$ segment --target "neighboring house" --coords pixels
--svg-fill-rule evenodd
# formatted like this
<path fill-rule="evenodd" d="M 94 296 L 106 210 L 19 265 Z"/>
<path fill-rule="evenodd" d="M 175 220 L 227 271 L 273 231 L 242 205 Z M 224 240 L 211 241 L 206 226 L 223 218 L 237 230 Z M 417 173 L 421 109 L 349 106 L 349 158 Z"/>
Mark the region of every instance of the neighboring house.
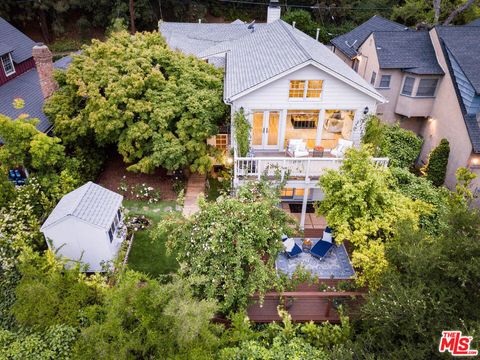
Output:
<path fill-rule="evenodd" d="M 242 158 L 237 154 L 234 139 L 230 140 L 234 148 L 234 187 L 238 186 L 250 179 L 258 179 L 265 172 L 273 176 L 277 168 L 282 176 L 288 175 L 286 186 L 282 195 L 284 201 L 297 201 L 302 203 L 302 213 L 300 227 L 304 226 L 307 203 L 322 198 L 323 194 L 318 184 L 318 177 L 327 169 L 340 167 L 346 147 L 359 144 L 362 130 L 362 120 L 367 113 L 375 113 L 378 104 L 385 101 L 378 91 L 336 56 L 325 46 L 280 19 L 280 8 L 277 1 L 271 1 L 268 10 L 268 22 L 264 24 L 245 24 L 237 20 L 230 24 L 190 24 L 161 22 L 158 28 L 170 46 L 185 53 L 194 55 L 224 69 L 224 102 L 231 106 L 231 114 L 243 109 L 251 125 L 249 156 Z M 388 159 L 378 159 L 384 166 Z"/>
<path fill-rule="evenodd" d="M 357 37 L 356 49 L 348 48 L 354 61 L 353 66 L 364 79 L 371 82 L 389 102 L 378 106 L 377 113 L 381 119 L 389 123 L 399 122 L 402 127 L 412 130 L 424 138 L 420 162 L 425 163 L 431 150 L 444 138 L 449 139 L 451 150 L 447 172 L 446 185 L 452 189 L 455 184 L 455 174 L 457 167 L 468 167 L 479 174 L 480 155 L 480 128 L 478 124 L 480 115 L 480 42 L 480 19 L 463 26 L 437 26 L 430 30 L 391 30 L 387 31 L 370 26 L 372 21 L 377 22 L 379 17 L 374 17 L 353 31 L 331 40 L 335 46 L 343 44 L 341 39 L 352 39 Z M 480 188 L 480 181 L 476 180 L 475 186 Z"/>
<path fill-rule="evenodd" d="M 0 17 L 0 54 L 1 58 L 0 71 L 0 113 L 15 119 L 22 114 L 27 114 L 32 118 L 40 119 L 37 128 L 41 131 L 47 133 L 51 131 L 52 126 L 43 112 L 44 101 L 56 90 L 56 84 L 53 78 L 53 69 L 66 70 L 72 59 L 69 55 L 52 63 L 52 55 L 45 45 L 37 44 L 3 19 Z M 15 98 L 25 99 L 25 107 L 21 109 L 15 109 L 12 104 Z"/>
<path fill-rule="evenodd" d="M 67 194 L 62 198 L 43 224 L 40 230 L 44 235 L 49 248 L 53 251 L 69 260 L 70 264 L 79 262 L 87 266 L 87 272 L 96 272 L 105 270 L 101 264 L 114 260 L 126 235 L 126 229 L 124 225 L 121 210 L 123 196 L 91 182 L 89 182 Z"/>

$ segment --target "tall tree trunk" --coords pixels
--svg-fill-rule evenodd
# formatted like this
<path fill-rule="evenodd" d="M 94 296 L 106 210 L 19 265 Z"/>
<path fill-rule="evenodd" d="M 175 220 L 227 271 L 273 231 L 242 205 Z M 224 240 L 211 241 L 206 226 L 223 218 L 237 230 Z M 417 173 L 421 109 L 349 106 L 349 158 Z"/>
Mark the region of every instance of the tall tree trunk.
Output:
<path fill-rule="evenodd" d="M 466 10 L 474 4 L 475 0 L 468 0 L 466 3 L 460 6 L 453 11 L 452 11 L 448 17 L 444 22 L 443 25 L 449 25 L 454 19 L 457 16 L 461 13 Z"/>
<path fill-rule="evenodd" d="M 42 9 L 38 9 L 38 18 L 43 38 L 45 43 L 50 43 L 51 39 L 48 24 L 46 11 Z"/>
<path fill-rule="evenodd" d="M 129 0 L 129 5 L 130 19 L 131 33 L 134 34 L 135 34 L 136 30 L 135 26 L 135 22 L 134 5 L 134 0 Z"/>
<path fill-rule="evenodd" d="M 434 16 L 434 23 L 435 25 L 439 23 L 439 21 L 441 10 L 441 0 L 433 0 Z"/>

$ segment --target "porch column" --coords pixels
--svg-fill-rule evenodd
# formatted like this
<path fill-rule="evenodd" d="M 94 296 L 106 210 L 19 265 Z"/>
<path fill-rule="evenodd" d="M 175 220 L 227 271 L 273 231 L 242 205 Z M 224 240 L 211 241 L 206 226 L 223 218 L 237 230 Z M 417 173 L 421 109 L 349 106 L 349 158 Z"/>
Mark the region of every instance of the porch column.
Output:
<path fill-rule="evenodd" d="M 304 230 L 305 221 L 307 204 L 308 197 L 310 188 L 306 187 L 304 190 L 304 194 L 303 198 L 301 215 L 300 222 L 300 229 L 303 230 Z"/>
<path fill-rule="evenodd" d="M 323 128 L 324 121 L 325 117 L 325 109 L 321 109 L 319 115 L 317 129 L 316 137 L 315 146 L 320 146 L 321 144 L 321 139 Z"/>

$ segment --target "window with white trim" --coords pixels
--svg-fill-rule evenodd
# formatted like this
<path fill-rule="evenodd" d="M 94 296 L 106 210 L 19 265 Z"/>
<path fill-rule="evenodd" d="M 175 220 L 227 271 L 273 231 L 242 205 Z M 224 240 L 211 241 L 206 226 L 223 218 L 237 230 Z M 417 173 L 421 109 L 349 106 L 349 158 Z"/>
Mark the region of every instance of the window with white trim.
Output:
<path fill-rule="evenodd" d="M 379 88 L 390 88 L 391 75 L 382 75 L 380 81 Z"/>
<path fill-rule="evenodd" d="M 290 80 L 289 98 L 320 98 L 322 92 L 323 84 L 323 80 Z"/>
<path fill-rule="evenodd" d="M 430 97 L 434 96 L 436 88 L 437 88 L 438 79 L 420 79 L 420 80 L 416 94 L 417 97 Z"/>
<path fill-rule="evenodd" d="M 412 94 L 415 78 L 407 76 L 404 81 L 404 82 L 401 93 L 402 95 L 406 95 L 411 96 Z"/>
<path fill-rule="evenodd" d="M 6 76 L 14 75 L 13 74 L 15 73 L 15 69 L 10 53 L 3 55 L 0 57 L 3 67 Z"/>

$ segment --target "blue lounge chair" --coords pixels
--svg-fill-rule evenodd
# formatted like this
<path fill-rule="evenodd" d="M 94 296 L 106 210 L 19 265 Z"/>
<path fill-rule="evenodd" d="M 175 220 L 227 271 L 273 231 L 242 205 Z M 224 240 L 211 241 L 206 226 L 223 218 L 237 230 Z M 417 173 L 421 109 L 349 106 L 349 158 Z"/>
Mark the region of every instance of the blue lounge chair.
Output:
<path fill-rule="evenodd" d="M 334 239 L 332 235 L 332 230 L 330 227 L 326 227 L 326 228 L 324 232 L 322 240 L 320 240 L 314 245 L 310 251 L 311 255 L 316 257 L 320 259 L 323 259 L 330 251 L 333 247 Z"/>
<path fill-rule="evenodd" d="M 295 242 L 294 246 L 291 251 L 286 251 L 285 249 L 285 255 L 286 253 L 287 257 L 292 258 L 298 256 L 302 251 L 301 247 L 297 244 Z M 284 242 L 289 238 L 285 235 L 282 236 L 282 241 Z"/>

